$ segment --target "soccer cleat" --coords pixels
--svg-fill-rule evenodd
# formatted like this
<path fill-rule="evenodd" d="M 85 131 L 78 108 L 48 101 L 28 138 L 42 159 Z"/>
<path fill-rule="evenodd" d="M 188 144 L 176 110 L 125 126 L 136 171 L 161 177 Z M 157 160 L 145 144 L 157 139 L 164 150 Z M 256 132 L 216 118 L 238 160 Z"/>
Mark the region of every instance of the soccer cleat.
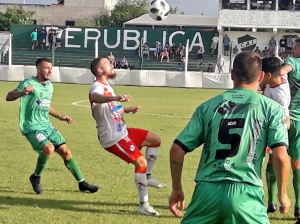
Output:
<path fill-rule="evenodd" d="M 91 193 L 94 193 L 98 191 L 99 189 L 99 187 L 97 186 L 92 185 L 85 181 L 82 181 L 78 183 L 79 189 L 81 192 L 85 192 L 87 191 Z"/>
<path fill-rule="evenodd" d="M 275 213 L 277 210 L 277 205 L 273 204 L 269 204 L 267 209 L 267 213 Z"/>
<path fill-rule="evenodd" d="M 148 182 L 148 186 L 158 188 L 165 188 L 168 186 L 164 183 L 162 183 L 155 179 L 156 178 L 151 177 L 146 181 Z"/>
<path fill-rule="evenodd" d="M 43 191 L 40 181 L 41 178 L 40 177 L 35 175 L 36 174 L 32 174 L 29 179 L 32 185 L 33 190 L 38 194 L 43 194 Z"/>
<path fill-rule="evenodd" d="M 298 207 L 297 206 L 294 210 L 294 216 L 299 219 L 300 217 L 300 208 Z"/>
<path fill-rule="evenodd" d="M 147 202 L 143 203 L 141 203 L 138 208 L 138 212 L 141 214 L 151 216 L 159 216 L 159 214 L 156 210 L 155 212 L 154 208 Z"/>

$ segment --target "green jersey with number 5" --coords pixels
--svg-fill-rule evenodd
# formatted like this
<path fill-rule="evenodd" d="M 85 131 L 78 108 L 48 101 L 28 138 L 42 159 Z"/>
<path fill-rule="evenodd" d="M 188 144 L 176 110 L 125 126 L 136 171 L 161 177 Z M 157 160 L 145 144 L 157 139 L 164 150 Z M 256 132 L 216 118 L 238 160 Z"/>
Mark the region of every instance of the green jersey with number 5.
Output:
<path fill-rule="evenodd" d="M 25 80 L 21 82 L 17 88 L 18 91 L 21 92 L 29 85 L 33 85 L 34 90 L 28 94 L 23 96 L 20 101 L 19 122 L 20 128 L 23 135 L 33 131 L 37 131 L 46 130 L 51 125 L 49 119 L 49 114 L 51 102 L 53 91 L 53 86 L 51 82 L 47 81 L 45 85 L 37 81 L 35 77 L 30 78 Z"/>
<path fill-rule="evenodd" d="M 249 89 L 233 89 L 222 94 L 204 103 L 197 108 L 188 124 L 174 142 L 180 146 L 187 152 L 190 152 L 204 143 L 200 162 L 195 181 L 198 182 L 214 182 L 229 181 L 252 184 L 250 185 L 262 186 L 261 173 L 262 165 L 266 152 L 266 147 L 274 148 L 280 146 L 284 146 L 288 147 L 288 141 L 286 121 L 286 117 L 283 108 L 276 102 Z"/>

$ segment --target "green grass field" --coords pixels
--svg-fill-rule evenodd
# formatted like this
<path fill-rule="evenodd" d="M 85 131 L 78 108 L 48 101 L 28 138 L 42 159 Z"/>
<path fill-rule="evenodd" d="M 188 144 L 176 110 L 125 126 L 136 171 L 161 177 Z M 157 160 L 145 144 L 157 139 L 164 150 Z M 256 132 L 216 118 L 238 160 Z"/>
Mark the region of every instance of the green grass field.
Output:
<path fill-rule="evenodd" d="M 156 178 L 167 183 L 169 188 L 159 190 L 151 188 L 149 194 L 151 203 L 161 215 L 159 218 L 141 216 L 137 215 L 138 198 L 133 179 L 133 166 L 129 165 L 103 150 L 98 143 L 95 126 L 87 101 L 89 86 L 83 85 L 54 84 L 55 91 L 52 106 L 62 114 L 66 114 L 74 118 L 75 124 L 69 125 L 51 118 L 54 126 L 63 134 L 87 181 L 100 186 L 101 190 L 95 194 L 78 193 L 77 183 L 64 165 L 60 157 L 56 154 L 51 158 L 43 175 L 42 182 L 44 190 L 44 195 L 35 195 L 28 180 L 35 167 L 37 157 L 24 137 L 20 133 L 18 123 L 18 112 L 19 102 L 5 102 L 6 93 L 15 88 L 18 83 L 0 82 L 0 136 L 1 140 L 0 149 L 0 224 L 23 224 L 27 223 L 46 224 L 75 224 L 79 223 L 104 224 L 126 224 L 133 223 L 158 224 L 179 223 L 180 219 L 174 218 L 168 209 L 168 197 L 171 190 L 171 184 L 169 168 L 169 150 L 173 140 L 187 123 L 195 108 L 204 101 L 224 91 L 217 90 L 195 89 L 160 88 L 130 87 L 115 87 L 115 92 L 119 94 L 128 94 L 134 96 L 129 105 L 139 105 L 144 109 L 136 115 L 126 115 L 127 126 L 144 128 L 158 133 L 162 138 L 162 145 L 157 163 L 153 173 Z M 194 186 L 194 179 L 201 151 L 199 148 L 186 156 L 183 177 L 183 182 L 186 198 L 186 205 L 190 200 Z M 269 216 L 271 224 L 288 223 L 293 223 L 293 208 L 289 214 L 284 216 L 278 213 Z M 289 184 L 289 194 L 293 206 L 294 197 L 291 184 Z M 77 104 L 72 106 L 72 102 L 84 101 Z"/>

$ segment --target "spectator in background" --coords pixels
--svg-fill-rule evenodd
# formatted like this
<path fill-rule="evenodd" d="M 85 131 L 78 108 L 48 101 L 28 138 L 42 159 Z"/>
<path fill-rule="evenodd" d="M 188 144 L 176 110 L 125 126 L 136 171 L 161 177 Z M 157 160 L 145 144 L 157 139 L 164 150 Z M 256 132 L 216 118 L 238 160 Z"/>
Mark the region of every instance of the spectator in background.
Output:
<path fill-rule="evenodd" d="M 295 11 L 295 6 L 292 1 L 290 1 L 288 6 L 288 10 L 291 11 Z"/>
<path fill-rule="evenodd" d="M 261 50 L 260 50 L 258 46 L 257 46 L 254 51 L 256 53 L 260 55 L 261 57 L 262 55 Z"/>
<path fill-rule="evenodd" d="M 161 53 L 163 50 L 163 48 L 160 42 L 158 41 L 156 41 L 156 56 L 155 54 L 156 58 L 159 58 L 161 54 Z"/>
<path fill-rule="evenodd" d="M 269 51 L 267 47 L 265 47 L 265 48 L 262 52 L 262 57 L 264 58 L 268 57 L 269 53 Z"/>
<path fill-rule="evenodd" d="M 180 63 L 178 63 L 178 67 L 177 67 L 176 71 L 181 72 L 183 71 L 182 64 Z"/>
<path fill-rule="evenodd" d="M 180 54 L 182 51 L 183 47 L 182 43 L 180 43 L 177 49 L 177 54 L 175 55 L 180 56 Z"/>
<path fill-rule="evenodd" d="M 287 41 L 287 45 L 286 50 L 288 54 L 290 54 L 293 47 L 294 42 L 291 36 L 288 36 Z"/>
<path fill-rule="evenodd" d="M 276 47 L 276 41 L 273 36 L 272 38 L 271 36 L 271 40 L 269 42 L 269 57 L 273 57 L 275 53 Z"/>
<path fill-rule="evenodd" d="M 170 54 L 170 44 L 168 43 L 167 42 L 164 48 L 164 49 L 168 49 L 167 50 Z"/>
<path fill-rule="evenodd" d="M 37 37 L 38 39 L 37 29 L 34 29 L 31 34 L 32 44 L 31 50 L 33 51 L 36 45 L 37 46 L 38 45 L 38 41 Z"/>
<path fill-rule="evenodd" d="M 128 69 L 129 66 L 128 61 L 124 55 L 121 61 L 120 60 L 120 65 L 122 69 Z"/>
<path fill-rule="evenodd" d="M 114 56 L 112 52 L 110 52 L 110 53 L 107 57 L 107 58 L 109 61 L 114 67 L 115 69 L 116 67 L 116 61 Z"/>
<path fill-rule="evenodd" d="M 184 56 L 185 58 L 185 48 L 186 47 L 182 46 L 181 51 L 179 53 L 181 60 Z"/>
<path fill-rule="evenodd" d="M 280 38 L 279 45 L 280 43 L 280 49 L 279 49 L 281 53 L 285 52 L 286 50 L 287 45 L 287 41 L 285 36 L 283 36 L 281 40 Z"/>
<path fill-rule="evenodd" d="M 39 38 L 39 43 L 41 47 L 42 50 L 46 44 L 46 39 L 47 33 L 44 26 L 43 28 L 42 26 L 42 30 L 40 31 Z"/>
<path fill-rule="evenodd" d="M 161 63 L 165 57 L 167 60 L 168 63 L 169 61 L 169 51 L 168 53 L 167 49 L 164 49 L 163 53 L 162 51 L 160 55 Z"/>
<path fill-rule="evenodd" d="M 218 43 L 219 39 L 218 34 L 217 32 L 213 38 L 212 37 L 211 50 L 211 57 L 213 55 L 215 50 L 216 50 Z"/>
<path fill-rule="evenodd" d="M 147 59 L 149 59 L 149 51 L 150 53 L 149 46 L 146 44 L 148 43 L 144 43 L 142 48 L 142 52 L 143 56 L 146 55 L 147 55 Z"/>
<path fill-rule="evenodd" d="M 203 49 L 204 48 L 200 47 L 197 53 L 197 60 L 198 60 L 202 61 L 203 59 Z"/>
<path fill-rule="evenodd" d="M 223 38 L 224 51 L 224 55 L 227 56 L 229 56 L 230 40 L 230 39 L 226 33 Z"/>
<path fill-rule="evenodd" d="M 49 51 L 52 47 L 54 38 L 56 32 L 53 27 L 52 25 L 50 30 L 49 28 L 48 35 L 48 41 L 49 45 L 48 49 Z"/>
<path fill-rule="evenodd" d="M 175 55 L 176 57 L 177 48 L 175 44 L 174 42 L 170 48 L 170 54 L 174 60 Z"/>
<path fill-rule="evenodd" d="M 219 73 L 222 73 L 223 75 L 223 68 L 225 63 L 225 59 L 221 56 L 223 55 L 219 55 L 218 59 L 217 60 L 217 64 Z"/>
<path fill-rule="evenodd" d="M 232 50 L 233 54 L 236 55 L 239 51 L 237 45 L 235 45 L 235 46 Z"/>
<path fill-rule="evenodd" d="M 59 27 L 55 34 L 56 36 L 56 44 L 55 49 L 59 48 L 60 46 L 61 48 L 61 38 L 63 33 L 66 29 L 66 28 L 62 30 L 60 27 Z"/>

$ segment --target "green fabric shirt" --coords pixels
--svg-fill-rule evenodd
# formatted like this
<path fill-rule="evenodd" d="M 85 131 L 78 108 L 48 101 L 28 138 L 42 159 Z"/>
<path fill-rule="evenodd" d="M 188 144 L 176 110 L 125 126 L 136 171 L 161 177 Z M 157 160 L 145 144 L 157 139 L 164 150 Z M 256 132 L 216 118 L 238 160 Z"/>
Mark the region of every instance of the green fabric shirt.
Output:
<path fill-rule="evenodd" d="M 32 41 L 37 41 L 37 35 L 38 35 L 36 31 L 34 31 L 31 33 Z"/>
<path fill-rule="evenodd" d="M 291 66 L 292 67 L 292 71 L 288 74 L 288 79 L 290 86 L 291 95 L 290 112 L 290 118 L 294 120 L 300 121 L 300 90 L 299 92 L 300 86 L 300 58 L 289 57 L 285 62 L 285 64 L 287 64 Z"/>
<path fill-rule="evenodd" d="M 280 146 L 288 146 L 288 141 L 286 119 L 283 108 L 276 102 L 249 89 L 233 89 L 222 94 L 204 103 L 197 108 L 192 117 L 189 123 L 182 131 L 174 142 L 180 146 L 187 152 L 191 152 L 204 143 L 201 159 L 195 179 L 196 182 L 214 182 L 231 181 L 235 182 L 246 183 L 257 186 L 262 186 L 261 173 L 262 165 L 266 152 L 266 146 L 273 148 Z"/>
<path fill-rule="evenodd" d="M 53 86 L 51 82 L 47 81 L 45 85 L 44 85 L 37 81 L 35 77 L 30 78 L 25 80 L 21 82 L 17 88 L 19 92 L 23 91 L 27 86 L 32 85 L 34 86 L 34 90 L 28 94 L 21 97 L 20 100 L 19 123 L 22 134 L 24 135 L 32 131 L 46 130 L 51 124 L 49 120 L 49 112 L 50 110 L 53 91 Z"/>

